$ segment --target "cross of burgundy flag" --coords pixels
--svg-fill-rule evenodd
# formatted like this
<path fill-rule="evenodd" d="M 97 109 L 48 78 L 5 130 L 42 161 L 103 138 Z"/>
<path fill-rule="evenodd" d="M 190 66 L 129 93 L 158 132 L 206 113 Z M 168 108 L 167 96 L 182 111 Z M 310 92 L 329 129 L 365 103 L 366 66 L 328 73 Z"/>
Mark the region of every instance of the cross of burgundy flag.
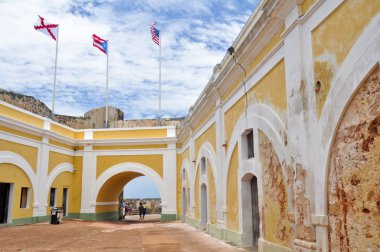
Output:
<path fill-rule="evenodd" d="M 103 39 L 98 36 L 94 34 L 92 35 L 93 41 L 93 46 L 98 48 L 101 51 L 106 54 L 107 54 L 108 50 L 107 45 L 108 45 L 108 41 Z"/>
<path fill-rule="evenodd" d="M 38 16 L 38 18 L 34 24 L 34 27 L 36 30 L 41 32 L 55 40 L 57 40 L 58 32 L 58 24 L 52 24 L 47 21 L 47 20 L 40 16 Z"/>

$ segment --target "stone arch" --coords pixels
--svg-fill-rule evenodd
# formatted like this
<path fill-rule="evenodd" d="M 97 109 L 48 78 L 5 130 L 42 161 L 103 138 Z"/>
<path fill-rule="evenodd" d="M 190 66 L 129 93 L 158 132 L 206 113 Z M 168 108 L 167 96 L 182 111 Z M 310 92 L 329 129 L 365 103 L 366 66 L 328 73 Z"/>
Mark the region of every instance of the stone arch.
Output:
<path fill-rule="evenodd" d="M 319 171 L 321 176 L 315 176 L 315 182 L 316 188 L 315 201 L 320 203 L 316 205 L 316 213 L 327 215 L 327 192 L 328 170 L 333 142 L 341 120 L 350 102 L 362 83 L 370 72 L 379 65 L 380 59 L 380 31 L 378 28 L 380 25 L 380 15 L 377 15 L 365 29 L 352 47 L 344 62 L 342 64 L 333 81 L 320 117 L 320 138 L 319 149 L 321 153 L 320 157 L 317 161 L 317 165 L 324 168 Z"/>
<path fill-rule="evenodd" d="M 228 173 L 232 155 L 235 145 L 240 141 L 241 137 L 245 130 L 251 128 L 257 130 L 261 130 L 270 140 L 280 161 L 283 173 L 286 181 L 294 181 L 290 173 L 292 172 L 286 169 L 289 162 L 286 152 L 287 132 L 284 124 L 279 117 L 269 106 L 262 104 L 253 104 L 248 107 L 247 121 L 244 117 L 244 113 L 241 115 L 234 128 L 229 143 L 223 170 L 224 172 L 223 177 L 223 185 L 227 185 Z M 290 212 L 294 211 L 291 203 L 293 195 L 293 189 L 291 184 L 287 188 L 289 198 L 290 196 L 288 206 Z M 224 202 L 226 202 L 226 188 L 224 186 L 223 197 Z M 258 174 L 254 171 L 250 171 L 261 181 L 259 177 L 262 174 Z M 238 180 L 240 181 L 244 173 L 239 174 Z"/>
<path fill-rule="evenodd" d="M 75 172 L 73 165 L 70 163 L 66 163 L 66 162 L 58 165 L 51 171 L 47 179 L 46 192 L 46 196 L 49 192 L 49 190 L 51 186 L 54 181 L 61 173 L 65 172 L 69 172 L 74 173 L 74 170 Z"/>
<path fill-rule="evenodd" d="M 38 200 L 37 185 L 37 178 L 32 167 L 30 165 L 23 157 L 13 152 L 7 151 L 0 151 L 0 164 L 3 163 L 7 163 L 15 165 L 21 169 L 27 176 L 31 183 L 32 187 L 35 204 Z"/>
<path fill-rule="evenodd" d="M 111 167 L 104 171 L 98 178 L 95 183 L 94 190 L 91 197 L 93 206 L 95 205 L 99 192 L 104 184 L 112 177 L 121 173 L 132 172 L 147 176 L 147 177 L 153 181 L 160 193 L 161 199 L 161 204 L 164 208 L 166 206 L 167 198 L 165 186 L 161 177 L 158 173 L 151 168 L 145 165 L 137 163 L 129 162 L 118 164 Z"/>
<path fill-rule="evenodd" d="M 355 251 L 376 250 L 380 249 L 380 242 L 377 237 L 380 232 L 380 192 L 378 188 L 380 180 L 380 68 L 378 64 L 365 78 L 347 105 L 339 124 L 332 142 L 328 172 L 327 187 L 327 201 L 329 228 L 329 243 L 331 251 Z"/>
<path fill-rule="evenodd" d="M 194 173 L 191 184 L 192 184 L 193 188 L 195 185 L 195 177 L 199 168 L 201 160 L 202 157 L 206 157 L 210 162 L 214 178 L 217 178 L 216 161 L 216 157 L 215 152 L 212 146 L 209 142 L 204 142 L 201 146 L 199 152 L 198 150 L 198 155 L 196 160 Z"/>
<path fill-rule="evenodd" d="M 194 202 L 200 206 L 201 206 L 200 202 L 201 200 L 201 196 L 202 190 L 201 190 L 203 183 L 206 187 L 207 191 L 207 201 L 208 199 L 207 206 L 207 219 L 211 224 L 211 219 L 216 222 L 217 215 L 216 207 L 217 209 L 218 201 L 220 200 L 219 195 L 219 189 L 216 185 L 216 182 L 218 174 L 216 168 L 216 157 L 215 152 L 211 144 L 206 141 L 200 147 L 197 157 L 195 165 L 194 175 L 191 182 L 191 185 L 193 189 L 193 194 L 195 197 L 196 189 L 195 191 L 196 181 L 196 177 L 198 173 L 198 169 L 199 169 L 202 157 L 206 157 L 206 162 L 208 161 L 211 167 L 208 168 L 206 172 L 206 176 L 202 177 L 200 171 L 199 173 L 198 196 L 199 202 Z M 210 207 L 211 203 L 210 201 L 215 201 L 215 210 L 216 212 L 212 212 Z M 211 181 L 214 183 L 209 183 L 209 180 L 211 180 L 211 175 L 213 180 Z M 211 172 L 209 177 L 208 171 L 212 171 Z M 200 207 L 198 211 L 201 211 Z"/>
<path fill-rule="evenodd" d="M 190 209 L 190 201 L 189 197 L 192 196 L 188 194 L 189 190 L 191 190 L 191 182 L 190 184 L 191 178 L 191 170 L 189 169 L 190 165 L 190 164 L 187 158 L 185 158 L 182 162 L 181 168 L 182 166 L 181 172 L 181 174 L 183 170 L 185 170 L 186 176 L 185 182 L 181 176 L 181 213 L 183 218 L 184 218 L 187 212 L 187 209 Z M 183 208 L 186 207 L 186 209 Z"/>

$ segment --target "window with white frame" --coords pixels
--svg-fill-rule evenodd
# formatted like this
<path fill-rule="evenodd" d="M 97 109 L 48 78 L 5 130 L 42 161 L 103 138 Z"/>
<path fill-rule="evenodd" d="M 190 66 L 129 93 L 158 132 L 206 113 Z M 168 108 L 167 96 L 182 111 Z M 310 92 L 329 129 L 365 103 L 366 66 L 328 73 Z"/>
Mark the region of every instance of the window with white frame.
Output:
<path fill-rule="evenodd" d="M 56 206 L 56 188 L 51 188 L 50 191 L 50 195 L 49 206 L 52 207 Z"/>
<path fill-rule="evenodd" d="M 246 142 L 247 154 L 247 158 L 249 159 L 254 158 L 254 141 L 253 130 L 251 129 L 246 132 Z"/>
<path fill-rule="evenodd" d="M 27 187 L 22 187 L 21 190 L 20 204 L 20 208 L 28 208 L 29 206 L 29 188 Z"/>
<path fill-rule="evenodd" d="M 206 159 L 207 158 L 203 157 L 201 159 L 201 175 L 205 175 L 206 173 Z"/>

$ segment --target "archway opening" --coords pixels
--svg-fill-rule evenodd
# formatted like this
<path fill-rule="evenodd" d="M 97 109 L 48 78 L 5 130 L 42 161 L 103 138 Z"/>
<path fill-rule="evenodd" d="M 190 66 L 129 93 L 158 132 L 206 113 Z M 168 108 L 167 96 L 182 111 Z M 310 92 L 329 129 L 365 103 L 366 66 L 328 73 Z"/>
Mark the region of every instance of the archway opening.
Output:
<path fill-rule="evenodd" d="M 162 209 L 161 204 L 161 198 L 160 193 L 157 187 L 154 183 L 149 177 L 145 176 L 141 176 L 132 180 L 125 185 L 123 192 L 124 196 L 123 198 L 125 210 L 125 219 L 128 221 L 141 220 L 139 219 L 148 220 L 159 220 L 161 216 Z"/>
<path fill-rule="evenodd" d="M 207 206 L 207 186 L 204 184 L 202 184 L 201 189 L 201 222 L 200 224 L 201 228 L 206 228 L 207 223 L 208 219 Z"/>
<path fill-rule="evenodd" d="M 251 246 L 257 249 L 258 244 L 258 240 L 260 236 L 260 216 L 259 212 L 258 191 L 257 178 L 252 174 L 246 174 L 242 179 L 241 183 L 242 207 L 242 218 L 244 221 L 242 222 L 243 234 L 243 242 L 244 246 Z"/>

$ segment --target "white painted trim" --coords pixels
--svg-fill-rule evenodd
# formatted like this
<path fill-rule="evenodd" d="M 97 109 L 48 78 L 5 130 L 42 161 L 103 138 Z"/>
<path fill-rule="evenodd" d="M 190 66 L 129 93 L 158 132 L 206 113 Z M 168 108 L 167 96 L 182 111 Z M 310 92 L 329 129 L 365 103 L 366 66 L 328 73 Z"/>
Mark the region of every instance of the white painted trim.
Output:
<path fill-rule="evenodd" d="M 202 157 L 204 157 L 208 159 L 211 165 L 211 168 L 213 173 L 215 184 L 218 177 L 218 175 L 216 167 L 216 156 L 212 146 L 209 142 L 205 141 L 201 146 L 198 152 L 197 158 L 196 160 L 194 172 L 192 175 L 190 183 L 192 188 L 195 189 L 195 183 L 197 171 L 201 161 Z M 217 197 L 218 199 L 218 190 L 216 185 L 215 188 Z M 200 172 L 200 182 L 202 176 Z M 206 167 L 207 165 L 207 159 L 206 161 Z M 206 173 L 207 175 L 207 171 L 206 169 Z"/>
<path fill-rule="evenodd" d="M 251 160 L 243 160 L 240 154 L 239 156 L 238 179 L 236 182 L 238 185 L 238 192 L 240 211 L 239 210 L 240 224 L 239 228 L 241 233 L 242 223 L 241 214 L 241 179 L 247 172 L 251 173 L 257 177 L 259 198 L 259 205 L 263 203 L 262 192 L 262 169 L 259 161 L 260 159 L 258 143 L 258 135 L 257 131 L 260 130 L 269 138 L 278 157 L 283 170 L 283 174 L 286 180 L 288 179 L 284 165 L 289 162 L 284 143 L 284 136 L 288 135 L 284 124 L 275 112 L 269 107 L 263 104 L 255 104 L 248 107 L 247 123 L 243 113 L 237 122 L 231 136 L 223 169 L 224 173 L 221 182 L 224 186 L 219 197 L 223 197 L 223 202 L 227 202 L 227 187 L 229 167 L 233 150 L 237 143 L 241 154 L 241 146 L 240 147 L 241 136 L 245 131 L 246 129 L 253 128 L 255 136 L 255 158 Z M 292 200 L 288 199 L 288 206 L 289 212 L 293 212 Z M 292 197 L 292 188 L 287 187 L 288 197 Z M 248 163 L 253 165 L 251 169 L 247 170 L 245 163 Z"/>
<path fill-rule="evenodd" d="M 213 114 L 212 116 L 207 119 L 209 120 L 206 120 L 198 130 L 199 131 L 196 131 L 194 135 L 194 139 L 195 141 L 207 131 L 215 122 L 215 117 Z"/>
<path fill-rule="evenodd" d="M 50 188 L 52 184 L 57 177 L 64 172 L 69 172 L 74 173 L 75 171 L 73 165 L 70 163 L 62 163 L 58 165 L 50 172 L 50 173 L 47 178 L 46 190 L 47 194 L 48 195 Z"/>
<path fill-rule="evenodd" d="M 126 163 L 121 163 L 113 166 L 104 171 L 98 178 L 95 183 L 93 191 L 91 197 L 91 204 L 94 205 L 96 201 L 99 192 L 101 188 L 106 182 L 109 179 L 115 175 L 124 172 L 134 172 L 142 174 L 146 176 L 154 182 L 156 186 L 160 193 L 162 205 L 163 206 L 165 205 L 167 200 L 166 197 L 166 185 L 164 185 L 163 180 L 159 174 L 151 168 L 147 166 L 142 164 L 129 162 L 124 162 Z"/>
<path fill-rule="evenodd" d="M 125 155 L 163 155 L 168 149 L 164 148 L 166 149 L 138 149 L 118 150 L 91 150 L 92 153 L 97 156 L 106 156 Z"/>
<path fill-rule="evenodd" d="M 281 61 L 284 57 L 284 51 L 283 42 L 282 42 L 274 48 L 266 57 L 252 72 L 246 79 L 246 89 L 247 91 L 254 87 L 261 79 Z M 223 101 L 223 105 L 222 109 L 224 115 L 237 101 L 243 97 L 244 93 L 243 83 L 240 83 L 239 87 L 236 88 L 233 93 L 231 93 L 227 99 Z"/>
<path fill-rule="evenodd" d="M 85 130 L 84 133 L 84 140 L 93 140 L 93 131 L 91 130 Z"/>
<path fill-rule="evenodd" d="M 176 128 L 175 126 L 171 126 L 167 128 L 167 137 L 176 137 Z"/>
<path fill-rule="evenodd" d="M 357 40 L 351 49 L 345 60 L 342 64 L 333 81 L 323 109 L 320 118 L 320 143 L 319 145 L 321 154 L 318 167 L 324 167 L 319 170 L 319 176 L 315 176 L 315 201 L 319 203 L 316 205 L 315 214 L 320 215 L 327 215 L 327 194 L 328 172 L 330 154 L 334 137 L 338 128 L 345 111 L 349 105 L 351 100 L 362 83 L 364 79 L 376 65 L 379 65 L 380 59 L 380 14 L 378 14 L 370 23 Z M 323 194 L 317 192 L 324 192 Z"/>
<path fill-rule="evenodd" d="M 12 164 L 23 170 L 24 172 L 27 176 L 31 184 L 33 191 L 34 205 L 38 203 L 38 197 L 37 199 L 38 194 L 37 189 L 37 178 L 32 167 L 29 164 L 23 157 L 13 152 L 7 151 L 0 151 L 0 164 L 3 163 L 7 163 Z"/>
<path fill-rule="evenodd" d="M 117 201 L 113 202 L 97 202 L 93 205 L 96 206 L 108 206 L 115 205 L 119 205 L 119 202 Z"/>
<path fill-rule="evenodd" d="M 0 132 L 0 139 L 15 143 L 28 146 L 31 147 L 38 148 L 38 150 L 41 146 L 41 144 L 42 142 L 35 140 L 23 137 L 16 135 L 11 134 L 6 132 Z"/>

